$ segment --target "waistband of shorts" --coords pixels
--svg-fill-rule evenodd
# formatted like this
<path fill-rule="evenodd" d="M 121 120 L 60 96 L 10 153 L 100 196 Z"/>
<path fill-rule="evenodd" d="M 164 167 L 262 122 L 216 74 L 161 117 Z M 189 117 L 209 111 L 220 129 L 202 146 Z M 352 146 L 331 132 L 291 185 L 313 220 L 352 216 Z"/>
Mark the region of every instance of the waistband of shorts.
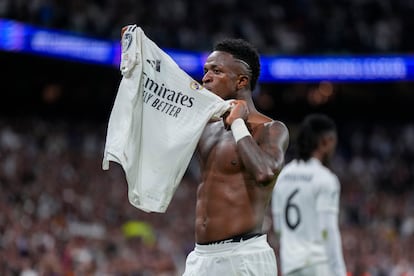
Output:
<path fill-rule="evenodd" d="M 244 241 L 264 235 L 263 233 L 246 233 L 244 234 L 236 235 L 225 239 L 212 241 L 211 242 L 203 243 L 196 243 L 199 245 L 212 245 L 219 244 L 236 243 Z"/>
<path fill-rule="evenodd" d="M 194 248 L 195 254 L 199 255 L 208 256 L 220 255 L 230 253 L 228 254 L 232 254 L 236 251 L 242 250 L 242 251 L 246 250 L 249 252 L 266 249 L 270 248 L 270 247 L 267 241 L 267 234 L 262 234 L 256 237 L 252 237 L 247 240 L 243 240 L 239 242 L 214 243 L 206 245 L 196 243 Z"/>

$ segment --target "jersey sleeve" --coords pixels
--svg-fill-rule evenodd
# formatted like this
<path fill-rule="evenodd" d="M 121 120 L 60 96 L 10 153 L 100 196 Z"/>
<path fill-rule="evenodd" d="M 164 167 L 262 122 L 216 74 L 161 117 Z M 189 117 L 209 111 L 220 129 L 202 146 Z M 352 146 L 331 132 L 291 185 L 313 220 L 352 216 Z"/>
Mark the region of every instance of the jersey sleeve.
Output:
<path fill-rule="evenodd" d="M 317 190 L 316 207 L 317 211 L 328 211 L 338 213 L 339 211 L 340 190 L 340 186 L 338 178 L 334 175 L 326 175 L 321 181 L 318 192 Z"/>
<path fill-rule="evenodd" d="M 339 204 L 340 196 L 340 186 L 338 178 L 332 174 L 325 178 L 325 181 L 321 183 L 319 193 L 317 199 L 317 210 L 319 213 L 319 224 L 324 242 L 325 249 L 329 258 L 329 262 L 332 270 L 335 276 L 346 276 L 346 270 L 342 252 L 342 246 L 338 223 Z"/>
<path fill-rule="evenodd" d="M 329 258 L 329 263 L 332 270 L 335 276 L 346 276 L 346 269 L 342 251 L 342 243 L 338 225 L 338 220 L 337 215 L 331 212 L 326 212 L 319 216 L 319 224 L 321 228 L 321 233 L 323 233 L 324 243 L 325 249 Z"/>

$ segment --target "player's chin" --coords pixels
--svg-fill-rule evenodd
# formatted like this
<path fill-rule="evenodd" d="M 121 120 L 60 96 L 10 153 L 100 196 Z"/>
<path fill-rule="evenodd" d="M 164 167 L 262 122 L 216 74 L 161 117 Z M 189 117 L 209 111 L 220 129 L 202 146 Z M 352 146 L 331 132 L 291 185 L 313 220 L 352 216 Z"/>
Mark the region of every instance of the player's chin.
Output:
<path fill-rule="evenodd" d="M 203 84 L 203 87 L 212 92 L 215 93 L 213 90 L 215 90 L 209 85 Z"/>
<path fill-rule="evenodd" d="M 206 89 L 218 96 L 223 98 L 223 97 L 222 93 L 221 93 L 215 89 L 210 87 L 205 87 Z"/>

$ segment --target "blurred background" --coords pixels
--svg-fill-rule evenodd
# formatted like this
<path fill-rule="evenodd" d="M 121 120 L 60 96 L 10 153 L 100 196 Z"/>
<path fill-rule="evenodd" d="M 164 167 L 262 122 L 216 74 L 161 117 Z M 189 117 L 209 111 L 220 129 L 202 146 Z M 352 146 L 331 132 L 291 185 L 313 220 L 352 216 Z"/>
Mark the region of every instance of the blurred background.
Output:
<path fill-rule="evenodd" d="M 198 180 L 197 166 L 192 162 L 166 213 L 162 214 L 145 213 L 131 206 L 127 198 L 127 188 L 122 169 L 114 164 L 109 171 L 102 171 L 101 166 L 108 119 L 121 77 L 118 67 L 120 31 L 124 25 L 138 24 L 159 47 L 169 50 L 183 68 L 199 81 L 202 58 L 217 40 L 224 37 L 242 37 L 252 42 L 264 57 L 262 80 L 254 93 L 255 104 L 265 114 L 286 123 L 293 138 L 300 119 L 310 112 L 323 112 L 334 118 L 338 124 L 339 144 L 332 168 L 340 179 L 342 188 L 340 223 L 346 265 L 350 275 L 393 276 L 414 275 L 414 121 L 413 116 L 414 92 L 412 51 L 414 47 L 414 0 L 297 0 L 283 1 L 207 0 L 202 2 L 183 0 L 88 0 L 0 0 L 0 62 L 1 66 L 0 133 L 0 275 L 36 276 L 109 275 L 124 276 L 181 275 L 186 256 L 194 246 L 194 218 L 195 196 Z M 275 250 L 279 247 L 273 236 L 270 213 L 263 225 Z M 370 70 L 353 70 L 367 63 Z M 288 149 L 287 162 L 291 157 L 292 148 Z"/>

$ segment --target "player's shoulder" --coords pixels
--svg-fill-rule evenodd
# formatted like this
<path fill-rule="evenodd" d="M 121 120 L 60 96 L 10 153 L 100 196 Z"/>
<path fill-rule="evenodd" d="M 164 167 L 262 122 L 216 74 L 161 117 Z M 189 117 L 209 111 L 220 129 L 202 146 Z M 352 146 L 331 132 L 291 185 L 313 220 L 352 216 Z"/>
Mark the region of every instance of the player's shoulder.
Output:
<path fill-rule="evenodd" d="M 289 131 L 287 127 L 283 122 L 279 120 L 275 120 L 263 114 L 259 113 L 254 113 L 248 121 L 257 134 L 258 132 L 261 139 L 266 139 L 266 141 L 274 141 L 283 145 L 284 148 L 286 149 L 289 143 Z"/>
<path fill-rule="evenodd" d="M 315 168 L 315 170 L 317 170 L 319 175 L 331 180 L 336 180 L 337 178 L 336 174 L 329 168 L 323 165 L 318 161 L 319 162 L 314 162 Z"/>
<path fill-rule="evenodd" d="M 280 173 L 286 172 L 290 170 L 291 170 L 299 165 L 299 161 L 296 159 L 292 159 L 291 161 L 287 162 L 283 168 L 282 172 Z"/>
<path fill-rule="evenodd" d="M 262 124 L 267 128 L 275 128 L 280 129 L 286 131 L 288 130 L 286 124 L 279 120 L 274 119 L 262 113 L 258 112 L 257 112 L 253 114 L 252 119 L 254 121 L 258 123 L 260 122 Z"/>
<path fill-rule="evenodd" d="M 287 127 L 282 121 L 276 120 L 271 120 L 264 123 L 264 128 L 268 131 L 266 131 L 270 137 L 278 137 L 278 141 L 283 141 L 286 148 L 287 148 L 289 141 L 289 135 L 290 137 L 289 131 Z"/>
<path fill-rule="evenodd" d="M 283 180 L 286 176 L 287 175 L 294 174 L 298 173 L 298 168 L 299 164 L 298 160 L 294 159 L 284 165 L 280 173 L 279 174 L 277 179 L 279 180 Z"/>
<path fill-rule="evenodd" d="M 320 164 L 319 163 L 317 170 L 315 170 L 316 174 L 318 177 L 318 183 L 326 188 L 330 187 L 332 187 L 328 189 L 335 189 L 339 188 L 339 179 L 335 173 L 329 168 Z"/>
<path fill-rule="evenodd" d="M 264 126 L 268 128 L 277 129 L 279 130 L 288 132 L 288 128 L 287 128 L 286 124 L 279 120 L 276 120 L 269 118 L 269 120 L 264 122 Z"/>

